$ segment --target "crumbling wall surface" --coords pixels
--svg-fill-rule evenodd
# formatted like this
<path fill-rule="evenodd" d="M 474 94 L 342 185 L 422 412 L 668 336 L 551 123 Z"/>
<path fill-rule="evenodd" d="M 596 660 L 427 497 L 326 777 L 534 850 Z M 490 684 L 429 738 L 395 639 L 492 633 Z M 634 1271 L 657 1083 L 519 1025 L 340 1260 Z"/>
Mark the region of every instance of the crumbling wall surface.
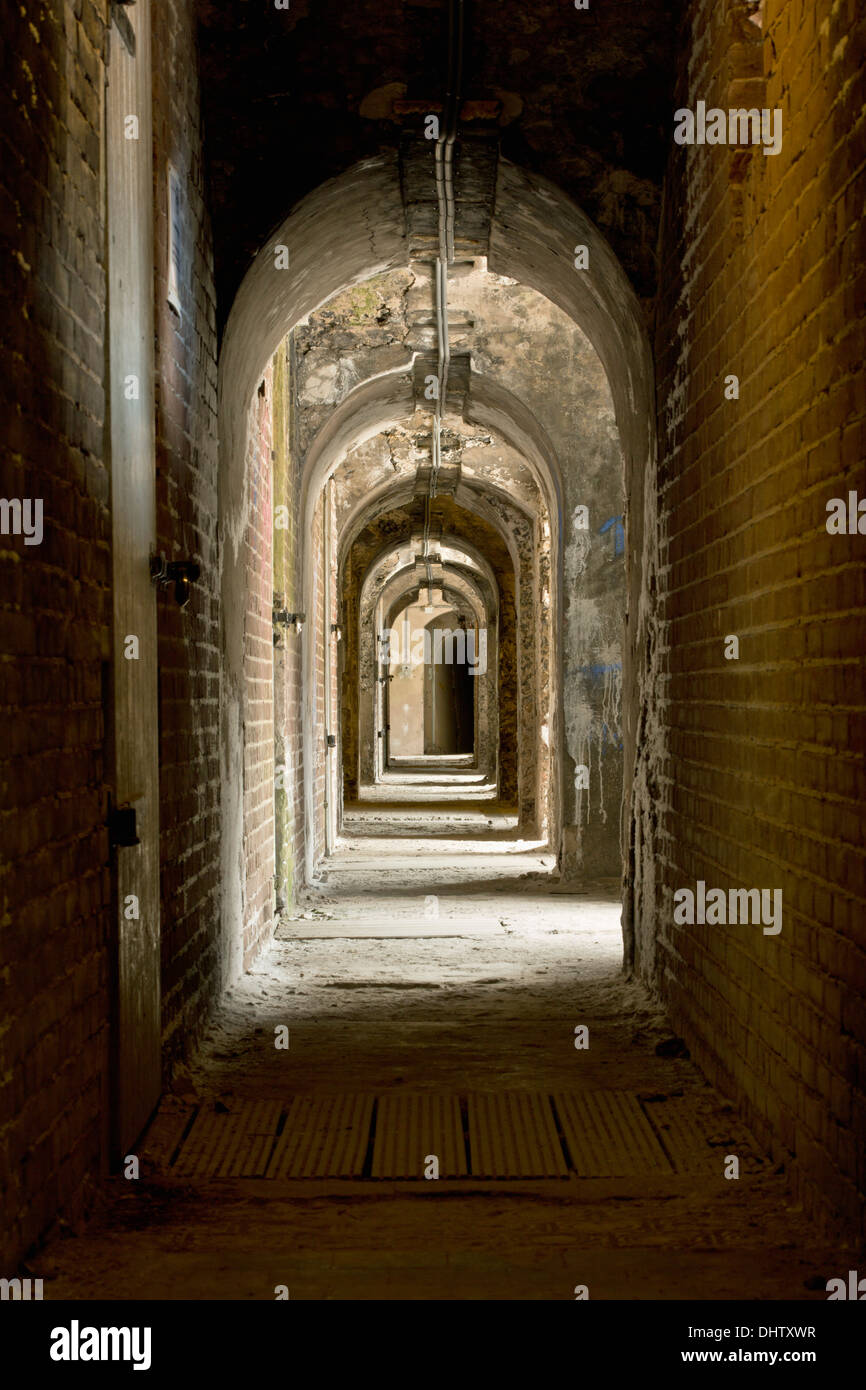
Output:
<path fill-rule="evenodd" d="M 639 967 L 658 985 L 675 1022 L 709 1077 L 744 1108 L 757 1133 L 790 1168 L 805 1205 L 854 1235 L 863 1231 L 866 1040 L 866 899 L 863 844 L 864 767 L 863 608 L 866 597 L 865 541 L 847 521 L 829 530 L 835 497 L 847 519 L 849 492 L 861 493 L 866 404 L 863 394 L 864 117 L 866 14 L 856 0 L 765 0 L 762 10 L 738 0 L 692 0 L 685 20 L 677 109 L 754 107 L 781 114 L 781 150 L 765 154 L 760 144 L 671 144 L 661 248 L 661 295 L 656 332 L 659 396 L 662 627 L 656 699 L 671 755 L 655 787 L 660 827 L 657 959 L 640 944 Z M 674 894 L 722 889 L 727 921 L 676 923 Z M 769 890 L 759 921 L 730 923 L 730 889 Z"/>
<path fill-rule="evenodd" d="M 449 271 L 449 335 L 452 357 L 472 356 L 462 420 L 449 414 L 445 458 L 482 495 L 500 530 L 509 535 L 519 576 L 517 596 L 520 643 L 517 655 L 518 705 L 513 718 L 505 697 L 499 734 L 504 749 L 519 736 L 521 759 L 518 787 L 510 785 L 510 754 L 504 756 L 505 795 L 519 799 L 522 826 L 530 833 L 546 825 L 550 745 L 562 765 L 562 871 L 569 881 L 584 874 L 621 875 L 622 727 L 622 635 L 625 598 L 624 468 L 610 389 L 599 355 L 568 315 L 536 291 L 467 260 Z M 336 406 L 342 405 L 360 383 L 378 373 L 397 373 L 413 354 L 428 353 L 434 344 L 432 278 L 428 264 L 414 263 L 410 271 L 392 271 L 334 298 L 298 328 L 301 440 L 308 446 Z M 409 485 L 430 451 L 422 411 L 415 420 L 386 430 L 387 453 L 372 440 L 350 451 L 337 470 L 341 493 L 381 490 L 389 473 L 395 485 Z M 527 419 L 544 422 L 545 445 L 556 462 L 543 475 L 497 436 L 467 424 L 480 416 L 488 383 L 500 386 L 521 403 Z M 551 584 L 540 582 L 555 543 L 547 510 L 559 487 L 563 519 L 560 641 L 554 682 L 561 683 L 561 725 L 550 717 Z M 348 794 L 355 795 L 356 729 L 346 705 L 345 744 Z M 564 278 L 585 275 L 569 261 L 562 272 Z M 510 497 L 526 515 L 506 517 Z M 506 642 L 500 659 L 510 659 Z"/>
<path fill-rule="evenodd" d="M 554 749 L 562 761 L 562 837 L 560 868 L 567 881 L 588 874 L 621 875 L 620 812 L 622 797 L 622 649 L 625 596 L 625 483 L 623 462 L 610 388 L 602 363 L 581 329 L 560 309 L 538 293 L 503 276 L 475 274 L 458 283 L 454 294 L 473 323 L 473 369 L 508 388 L 543 426 L 558 463 L 562 514 L 561 685 L 563 747 Z M 569 262 L 561 273 L 578 277 L 586 273 Z"/>

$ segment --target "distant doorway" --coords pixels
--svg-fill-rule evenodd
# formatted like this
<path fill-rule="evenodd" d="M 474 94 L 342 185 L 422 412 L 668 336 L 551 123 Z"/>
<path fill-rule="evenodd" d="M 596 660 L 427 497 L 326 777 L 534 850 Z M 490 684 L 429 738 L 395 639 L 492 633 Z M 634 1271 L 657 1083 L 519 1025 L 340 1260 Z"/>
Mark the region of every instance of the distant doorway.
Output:
<path fill-rule="evenodd" d="M 418 601 L 405 608 L 397 635 L 392 641 L 390 679 L 387 683 L 388 719 L 388 763 L 431 756 L 460 756 L 472 758 L 476 751 L 476 635 L 474 624 L 467 634 L 466 617 L 438 593 L 425 604 Z"/>
<path fill-rule="evenodd" d="M 425 628 L 426 639 L 425 646 L 431 655 L 424 668 L 424 754 L 431 755 L 473 754 L 474 750 L 474 682 L 470 672 L 466 650 L 467 634 L 454 613 L 434 618 Z"/>

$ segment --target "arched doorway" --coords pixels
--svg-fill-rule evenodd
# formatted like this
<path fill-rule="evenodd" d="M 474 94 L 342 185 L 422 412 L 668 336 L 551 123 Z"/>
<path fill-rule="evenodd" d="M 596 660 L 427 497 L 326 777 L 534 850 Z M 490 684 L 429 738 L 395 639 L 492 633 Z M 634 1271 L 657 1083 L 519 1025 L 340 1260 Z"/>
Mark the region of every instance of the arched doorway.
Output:
<path fill-rule="evenodd" d="M 250 446 L 249 405 L 262 365 L 288 330 L 337 289 L 408 261 L 397 159 L 386 156 L 370 160 L 303 200 L 279 229 L 275 239 L 289 251 L 284 272 L 276 273 L 272 246 L 262 250 L 241 286 L 228 324 L 221 363 L 222 484 L 220 494 L 224 603 L 223 806 L 223 860 L 226 872 L 242 880 L 224 897 L 223 914 L 228 954 L 238 960 L 238 925 L 243 919 L 243 625 L 243 531 L 250 515 L 244 464 Z M 637 732 L 652 694 L 643 674 L 651 666 L 653 610 L 645 577 L 655 563 L 653 547 L 644 548 L 643 488 L 646 472 L 654 467 L 650 355 L 637 301 L 609 248 L 581 212 L 553 186 L 500 160 L 488 264 L 501 276 L 511 276 L 547 297 L 586 331 L 607 371 L 629 488 L 624 559 L 630 570 L 630 602 L 622 675 L 625 788 L 625 930 L 627 954 L 631 955 L 634 922 L 640 916 L 652 941 L 654 876 L 635 874 L 635 856 L 652 856 L 651 782 L 646 768 L 664 754 L 657 740 L 637 748 Z M 563 608 L 572 598 L 567 586 L 581 552 L 579 460 L 557 459 L 545 443 L 545 432 L 530 407 L 488 372 L 470 372 L 463 407 L 465 418 L 499 428 L 537 470 L 552 517 L 550 541 L 555 555 L 546 589 L 556 640 L 567 645 L 575 629 L 563 629 Z M 320 526 L 322 487 L 340 456 L 396 418 L 412 414 L 417 397 L 414 360 L 387 379 L 380 375 L 359 391 L 350 418 L 335 411 L 300 480 L 299 546 L 303 611 L 316 611 L 322 603 L 313 540 Z M 581 851 L 581 727 L 568 714 L 575 683 L 566 678 L 562 646 L 551 670 L 551 717 L 547 728 L 557 825 L 553 826 L 563 867 L 579 866 Z M 320 813 L 316 803 L 317 651 L 322 624 L 306 624 L 302 641 L 303 669 L 304 858 L 308 876 L 319 852 L 315 829 Z M 368 207 L 375 207 L 375 233 L 366 241 L 346 234 Z M 589 270 L 581 275 L 574 270 L 572 249 L 577 238 L 589 248 Z"/>

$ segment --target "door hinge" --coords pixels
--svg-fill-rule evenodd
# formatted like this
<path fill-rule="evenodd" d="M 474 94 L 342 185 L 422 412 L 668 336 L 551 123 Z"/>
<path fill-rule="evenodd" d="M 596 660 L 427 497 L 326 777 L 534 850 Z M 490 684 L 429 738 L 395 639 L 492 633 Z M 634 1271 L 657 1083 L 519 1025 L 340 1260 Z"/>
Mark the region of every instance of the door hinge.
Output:
<path fill-rule="evenodd" d="M 112 0 L 111 7 L 111 17 L 116 24 L 122 40 L 130 56 L 134 59 L 136 51 L 136 39 L 135 32 L 124 7 L 135 3 L 135 0 Z"/>

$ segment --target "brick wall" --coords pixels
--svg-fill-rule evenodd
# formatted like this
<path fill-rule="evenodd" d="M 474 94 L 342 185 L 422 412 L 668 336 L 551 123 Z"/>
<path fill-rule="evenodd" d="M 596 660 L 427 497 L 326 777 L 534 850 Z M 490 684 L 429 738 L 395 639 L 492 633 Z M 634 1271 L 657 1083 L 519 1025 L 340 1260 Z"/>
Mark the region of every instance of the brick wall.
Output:
<path fill-rule="evenodd" d="M 854 1147 L 866 1128 L 866 1007 L 866 897 L 862 827 L 864 718 L 863 676 L 866 539 L 827 534 L 826 503 L 864 485 L 863 304 L 863 116 L 865 15 L 856 0 L 765 0 L 763 34 L 738 0 L 696 0 L 689 6 L 676 107 L 781 107 L 784 141 L 779 155 L 722 146 L 671 146 L 661 244 L 662 295 L 656 327 L 661 455 L 659 512 L 665 679 L 660 689 L 671 757 L 660 791 L 662 910 L 655 975 L 677 1025 L 713 1081 L 744 1106 L 755 1130 L 791 1168 L 806 1206 L 851 1229 L 863 1228 L 864 1155 Z M 783 927 L 774 937 L 757 926 L 672 926 L 672 893 L 699 880 L 724 889 L 756 886 L 783 889 Z M 740 660 L 724 659 L 724 637 L 739 636 Z M 739 376 L 739 400 L 723 398 L 727 374 Z"/>
<path fill-rule="evenodd" d="M 16 713 L 5 748 L 10 760 L 3 776 L 3 987 L 16 1003 L 4 1026 L 0 1128 L 9 1159 L 3 1178 L 4 1234 L 16 1256 L 59 1211 L 74 1215 L 106 1154 L 110 918 L 104 708 L 108 696 L 110 548 L 109 485 L 104 460 L 104 197 L 101 146 L 107 4 L 71 0 L 56 7 L 17 11 L 4 28 L 14 112 L 3 125 L 2 237 L 16 279 L 7 279 L 1 311 L 5 420 L 2 495 L 44 498 L 44 541 L 36 548 L 13 536 L 2 538 L 4 639 L 0 670 L 0 700 Z M 159 600 L 161 854 L 164 1032 L 167 1064 L 193 1041 L 217 990 L 218 735 L 215 367 L 215 315 L 209 235 L 204 202 L 192 3 L 153 6 L 158 545 L 170 559 L 195 558 L 203 570 L 188 608 L 180 612 L 166 595 Z M 182 176 L 185 258 L 179 317 L 167 306 L 167 161 Z"/>
<path fill-rule="evenodd" d="M 306 836 L 304 802 L 303 698 L 301 645 L 298 641 L 291 652 L 287 684 L 288 721 L 287 726 L 287 743 L 294 775 L 291 783 L 293 804 L 293 868 L 298 881 L 304 874 Z M 288 534 L 289 572 L 293 577 L 293 592 L 299 609 L 302 596 L 302 581 L 297 528 L 301 510 L 301 455 L 297 404 L 292 385 L 297 378 L 297 367 L 294 336 L 290 335 L 287 341 L 287 360 L 289 372 L 289 407 L 286 448 L 289 460 L 290 530 Z"/>
<path fill-rule="evenodd" d="M 273 535 L 272 484 L 274 361 L 269 362 L 253 406 L 254 427 L 250 436 L 247 460 L 248 520 L 243 541 L 246 606 L 244 633 L 245 698 L 244 703 L 244 841 L 245 887 L 243 935 L 243 961 L 246 969 L 271 929 L 273 916 L 275 823 L 274 815 L 273 607 L 272 545 Z"/>
<path fill-rule="evenodd" d="M 3 20 L 5 114 L 0 129 L 0 252 L 4 269 L 0 291 L 0 387 L 3 419 L 0 494 L 5 499 L 43 499 L 42 544 L 26 545 L 24 534 L 0 535 L 0 710 L 4 731 L 0 777 L 0 1152 L 0 1266 L 2 1274 L 62 1208 L 71 1216 L 82 1206 L 87 1176 L 97 1171 L 103 1151 L 109 1016 L 107 945 L 111 928 L 103 701 L 109 655 L 111 561 L 108 474 L 104 463 L 105 239 L 101 158 L 106 4 L 85 0 L 59 0 L 53 5 L 8 7 Z"/>
<path fill-rule="evenodd" d="M 314 862 L 318 863 L 325 851 L 324 813 L 326 765 L 325 722 L 325 659 L 322 635 L 325 618 L 324 553 L 324 493 L 317 499 L 312 534 L 306 544 L 311 545 L 316 578 L 314 602 L 306 617 L 313 626 L 315 681 L 315 701 L 312 740 L 313 767 L 309 771 L 312 778 L 313 794 L 313 825 L 309 828 L 312 835 Z"/>
<path fill-rule="evenodd" d="M 358 675 L 360 655 L 360 635 L 357 614 L 362 576 L 359 560 L 353 548 L 343 562 L 339 590 L 343 623 L 340 681 L 340 726 L 343 804 L 357 800 L 359 793 L 359 780 Z"/>
<path fill-rule="evenodd" d="M 218 930 L 219 916 L 219 579 L 217 526 L 216 318 L 212 252 L 202 168 L 202 146 L 193 7 L 191 0 L 161 0 L 152 6 L 154 163 L 157 494 L 157 544 L 169 560 L 195 559 L 202 568 L 188 605 L 181 611 L 166 590 L 158 600 L 160 744 L 161 914 L 162 927 L 164 1056 L 166 1068 L 193 1043 L 219 988 Z M 168 167 L 170 163 L 181 179 L 181 259 L 179 315 L 168 303 Z"/>
<path fill-rule="evenodd" d="M 275 767 L 281 770 L 275 792 L 275 824 L 278 909 L 283 911 L 292 905 L 299 874 L 303 874 L 304 848 L 302 705 L 300 643 L 291 633 L 280 631 L 278 643 L 274 648 L 274 705 Z M 298 511 L 298 452 L 294 440 L 295 415 L 291 340 L 287 339 L 273 359 L 273 498 L 274 502 L 273 577 L 274 604 L 296 613 L 301 607 L 297 559 Z"/>

